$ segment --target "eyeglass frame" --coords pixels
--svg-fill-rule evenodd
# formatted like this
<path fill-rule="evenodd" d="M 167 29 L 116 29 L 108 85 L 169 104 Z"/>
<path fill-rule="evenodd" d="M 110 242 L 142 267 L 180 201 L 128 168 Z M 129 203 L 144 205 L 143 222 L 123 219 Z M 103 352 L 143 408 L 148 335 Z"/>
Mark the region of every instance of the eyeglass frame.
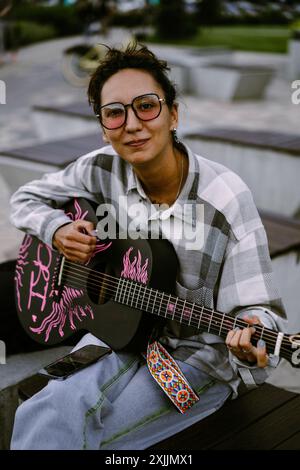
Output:
<path fill-rule="evenodd" d="M 127 108 L 130 107 L 133 111 L 135 116 L 139 119 L 144 122 L 147 122 L 155 119 L 158 118 L 161 113 L 163 103 L 167 103 L 165 98 L 160 98 L 158 94 L 156 93 L 148 93 L 140 95 L 139 95 L 132 99 L 131 103 L 126 104 L 126 105 L 120 102 L 114 102 L 108 103 L 104 105 L 99 108 L 99 114 L 96 114 L 96 116 L 99 120 L 101 124 L 105 129 L 109 130 L 113 130 L 120 129 L 126 123 L 128 114 Z M 133 106 L 134 101 L 139 98 L 141 98 L 145 96 L 150 96 L 148 95 L 153 95 L 157 97 L 159 102 L 160 108 L 159 112 L 156 117 L 149 119 L 143 119 L 138 116 L 136 111 Z M 119 104 L 123 106 L 125 110 L 125 118 L 123 124 L 117 127 L 111 128 L 106 127 L 103 123 L 101 119 L 101 109 L 105 107 L 114 104 Z"/>

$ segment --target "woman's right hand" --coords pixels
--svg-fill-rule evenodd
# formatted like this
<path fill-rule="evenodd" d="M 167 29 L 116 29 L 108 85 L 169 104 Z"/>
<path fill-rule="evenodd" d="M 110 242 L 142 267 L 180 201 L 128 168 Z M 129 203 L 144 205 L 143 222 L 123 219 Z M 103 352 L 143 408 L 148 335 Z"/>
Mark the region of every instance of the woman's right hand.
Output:
<path fill-rule="evenodd" d="M 68 259 L 76 262 L 85 263 L 89 260 L 93 253 L 96 245 L 96 236 L 89 234 L 94 228 L 94 224 L 91 222 L 83 220 L 77 220 L 79 221 L 72 222 L 62 226 L 56 231 L 53 237 L 53 246 Z"/>

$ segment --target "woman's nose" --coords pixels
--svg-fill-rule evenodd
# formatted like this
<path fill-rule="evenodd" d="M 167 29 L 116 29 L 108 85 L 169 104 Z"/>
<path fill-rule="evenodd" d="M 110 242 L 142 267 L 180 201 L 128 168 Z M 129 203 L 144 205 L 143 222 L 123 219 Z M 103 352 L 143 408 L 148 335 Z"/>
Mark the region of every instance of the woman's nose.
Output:
<path fill-rule="evenodd" d="M 142 123 L 140 119 L 136 116 L 132 108 L 133 107 L 128 107 L 127 110 L 127 117 L 125 125 L 125 130 L 131 132 L 141 129 L 142 125 Z"/>

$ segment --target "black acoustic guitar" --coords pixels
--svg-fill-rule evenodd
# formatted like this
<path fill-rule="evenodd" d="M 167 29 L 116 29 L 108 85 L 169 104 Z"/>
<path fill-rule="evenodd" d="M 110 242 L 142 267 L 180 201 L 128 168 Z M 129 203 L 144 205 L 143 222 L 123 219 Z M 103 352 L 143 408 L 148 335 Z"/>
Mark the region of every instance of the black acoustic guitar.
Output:
<path fill-rule="evenodd" d="M 166 240 L 141 239 L 133 240 L 132 238 L 98 241 L 92 257 L 86 265 L 69 261 L 55 250 L 34 237 L 26 235 L 22 243 L 17 261 L 15 277 L 15 292 L 17 308 L 20 321 L 26 331 L 35 341 L 48 345 L 57 344 L 80 329 L 87 330 L 116 350 L 125 348 L 132 349 L 142 348 L 147 342 L 151 333 L 167 320 L 171 320 L 224 337 L 232 328 L 248 326 L 245 321 L 180 298 L 175 295 L 175 284 L 177 269 L 177 257 L 172 245 Z M 273 331 L 257 324 L 252 339 L 254 345 L 260 338 L 266 342 L 268 352 L 283 357 L 296 367 L 300 365 L 300 335 L 291 335 Z M 95 212 L 90 203 L 82 199 L 75 199 L 63 208 L 72 221 L 84 219 L 97 223 Z"/>

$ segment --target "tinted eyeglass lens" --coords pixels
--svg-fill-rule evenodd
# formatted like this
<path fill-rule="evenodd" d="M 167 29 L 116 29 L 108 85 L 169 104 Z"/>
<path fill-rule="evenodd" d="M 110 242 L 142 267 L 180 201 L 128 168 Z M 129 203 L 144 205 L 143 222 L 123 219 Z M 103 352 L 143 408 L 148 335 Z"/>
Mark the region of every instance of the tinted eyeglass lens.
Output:
<path fill-rule="evenodd" d="M 110 130 L 119 128 L 125 124 L 126 118 L 126 108 L 131 106 L 135 113 L 138 118 L 144 121 L 152 120 L 159 116 L 161 109 L 161 102 L 158 96 L 154 94 L 149 94 L 136 97 L 131 104 L 125 106 L 121 103 L 114 103 L 108 104 L 102 107 L 100 111 L 100 120 L 103 126 Z"/>
<path fill-rule="evenodd" d="M 133 102 L 133 107 L 137 115 L 140 119 L 145 121 L 155 119 L 159 115 L 161 108 L 161 103 L 156 95 L 147 95 L 135 98 Z"/>
<path fill-rule="evenodd" d="M 120 103 L 115 103 L 104 106 L 101 110 L 101 116 L 100 116 L 102 124 L 109 129 L 114 129 L 120 127 L 124 124 L 126 115 L 125 106 Z"/>

